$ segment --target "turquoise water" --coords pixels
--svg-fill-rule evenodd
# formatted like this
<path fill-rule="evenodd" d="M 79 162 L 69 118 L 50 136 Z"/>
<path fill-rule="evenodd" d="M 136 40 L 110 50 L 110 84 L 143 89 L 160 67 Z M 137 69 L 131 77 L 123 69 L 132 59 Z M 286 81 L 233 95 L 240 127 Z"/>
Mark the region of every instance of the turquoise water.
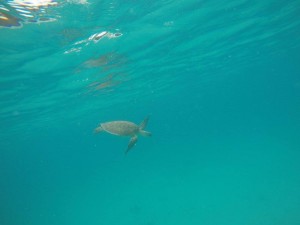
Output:
<path fill-rule="evenodd" d="M 42 7 L 32 4 L 43 1 L 0 1 L 0 216 L 0 225 L 183 225 L 300 225 L 300 54 L 300 1 L 265 0 L 261 1 L 200 1 L 192 0 L 138 1 L 74 0 L 70 1 L 46 1 Z M 153 137 L 140 137 L 136 146 L 125 156 L 129 138 L 115 136 L 105 133 L 93 134 L 94 129 L 103 121 L 126 120 L 139 124 L 149 114 L 150 118 L 147 129 Z"/>

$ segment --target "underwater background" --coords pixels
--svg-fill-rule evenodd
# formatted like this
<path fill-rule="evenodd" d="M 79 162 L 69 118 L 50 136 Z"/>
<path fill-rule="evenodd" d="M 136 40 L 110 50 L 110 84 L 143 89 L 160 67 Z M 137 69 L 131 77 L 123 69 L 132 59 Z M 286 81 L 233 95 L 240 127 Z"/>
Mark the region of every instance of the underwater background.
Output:
<path fill-rule="evenodd" d="M 7 225 L 192 225 L 300 225 L 300 1 L 266 0 L 199 1 L 193 0 L 172 0 L 152 1 L 120 0 L 26 1 L 0 1 L 0 225 Z M 127 120 L 138 124 L 149 114 L 150 119 L 146 129 L 152 133 L 152 137 L 140 137 L 136 146 L 125 155 L 129 139 L 104 133 L 94 134 L 94 130 L 102 121 Z"/>

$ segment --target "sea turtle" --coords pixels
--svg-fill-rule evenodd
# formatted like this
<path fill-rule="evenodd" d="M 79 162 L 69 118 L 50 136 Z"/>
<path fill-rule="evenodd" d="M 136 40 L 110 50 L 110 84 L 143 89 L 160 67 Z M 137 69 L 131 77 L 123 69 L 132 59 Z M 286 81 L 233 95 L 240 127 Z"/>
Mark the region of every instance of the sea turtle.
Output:
<path fill-rule="evenodd" d="M 144 119 L 140 125 L 135 125 L 137 124 L 127 121 L 115 121 L 102 123 L 95 129 L 95 133 L 98 133 L 104 131 L 114 135 L 123 136 L 130 136 L 131 138 L 125 153 L 127 153 L 136 143 L 138 139 L 138 135 L 147 136 L 151 136 L 150 132 L 144 130 L 147 125 L 149 118 L 149 116 Z"/>

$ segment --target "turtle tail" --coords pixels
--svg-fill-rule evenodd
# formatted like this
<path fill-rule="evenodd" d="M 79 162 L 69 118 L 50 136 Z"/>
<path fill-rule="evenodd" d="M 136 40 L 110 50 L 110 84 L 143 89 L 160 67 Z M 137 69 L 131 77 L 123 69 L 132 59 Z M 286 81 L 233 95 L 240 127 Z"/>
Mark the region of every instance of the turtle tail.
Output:
<path fill-rule="evenodd" d="M 96 128 L 95 127 L 94 132 L 95 134 L 103 131 L 103 128 L 100 126 Z"/>

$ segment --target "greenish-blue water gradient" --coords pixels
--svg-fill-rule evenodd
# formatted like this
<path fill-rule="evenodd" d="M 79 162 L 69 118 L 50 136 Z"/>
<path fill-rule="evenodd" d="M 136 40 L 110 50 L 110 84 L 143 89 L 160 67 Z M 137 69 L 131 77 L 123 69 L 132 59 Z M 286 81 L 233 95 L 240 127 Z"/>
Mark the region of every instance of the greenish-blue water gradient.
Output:
<path fill-rule="evenodd" d="M 24 21 L 21 27 L 0 27 L 0 225 L 8 225 L 185 225 L 296 225 L 300 224 L 300 48 L 300 1 L 179 1 L 141 2 L 140 1 L 67 1 L 50 7 L 55 13 L 55 21 L 40 23 Z M 151 115 L 147 128 L 153 137 L 139 137 L 138 143 L 128 154 L 124 154 L 130 138 L 114 136 L 107 133 L 93 134 L 94 129 L 102 122 L 117 120 L 127 120 L 139 124 L 147 115 Z M 98 41 L 93 35 L 98 33 Z"/>

